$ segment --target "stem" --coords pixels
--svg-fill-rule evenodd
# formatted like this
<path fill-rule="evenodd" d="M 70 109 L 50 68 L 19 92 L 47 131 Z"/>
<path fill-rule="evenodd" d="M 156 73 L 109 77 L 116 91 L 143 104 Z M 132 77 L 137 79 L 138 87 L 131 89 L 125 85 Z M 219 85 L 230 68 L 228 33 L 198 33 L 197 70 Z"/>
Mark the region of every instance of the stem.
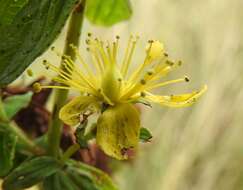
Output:
<path fill-rule="evenodd" d="M 5 112 L 2 101 L 2 99 L 0 96 L 0 122 L 5 122 L 3 123 L 9 122 L 9 120 Z"/>
<path fill-rule="evenodd" d="M 80 145 L 78 144 L 73 144 L 73 145 L 69 147 L 65 153 L 63 155 L 61 159 L 62 162 L 65 163 L 65 161 L 69 159 L 74 153 L 80 149 Z"/>
<path fill-rule="evenodd" d="M 48 151 L 49 155 L 50 155 L 57 158 L 59 157 L 59 148 L 61 137 L 63 125 L 59 118 L 59 111 L 61 108 L 66 102 L 68 95 L 68 90 L 64 90 L 58 89 L 59 90 L 55 90 L 55 97 L 53 111 L 52 120 L 49 127 L 48 134 Z M 80 2 L 72 13 L 69 23 L 66 39 L 65 45 L 64 54 L 70 56 L 73 61 L 75 61 L 75 54 L 71 48 L 70 49 L 70 44 L 72 44 L 77 47 L 79 46 L 79 39 L 80 37 L 83 20 L 84 14 L 84 7 L 85 1 L 83 0 L 84 1 Z M 60 67 L 62 67 L 62 61 Z"/>

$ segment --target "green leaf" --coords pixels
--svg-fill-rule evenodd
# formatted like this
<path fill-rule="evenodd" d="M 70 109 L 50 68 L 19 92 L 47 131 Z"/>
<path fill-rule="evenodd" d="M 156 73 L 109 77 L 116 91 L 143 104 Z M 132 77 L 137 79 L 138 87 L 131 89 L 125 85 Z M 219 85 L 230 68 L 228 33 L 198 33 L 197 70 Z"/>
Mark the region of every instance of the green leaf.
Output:
<path fill-rule="evenodd" d="M 28 93 L 20 95 L 16 95 L 6 98 L 3 103 L 4 105 L 4 109 L 8 118 L 12 118 L 15 114 L 23 108 L 28 106 L 29 102 L 30 102 L 33 94 L 32 92 L 28 92 Z"/>
<path fill-rule="evenodd" d="M 111 179 L 107 174 L 100 170 L 96 168 L 80 162 L 74 161 L 70 161 L 69 163 L 69 167 L 67 167 L 67 172 L 70 178 L 80 187 L 83 187 L 80 189 L 89 190 L 116 190 L 118 189 L 115 185 Z"/>
<path fill-rule="evenodd" d="M 67 175 L 64 171 L 58 171 L 58 172 L 46 178 L 43 182 L 43 189 L 46 190 L 80 190 L 80 186 L 79 188 Z"/>
<path fill-rule="evenodd" d="M 140 128 L 140 132 L 139 139 L 143 142 L 147 142 L 152 138 L 152 134 L 151 133 L 148 129 L 144 128 Z"/>
<path fill-rule="evenodd" d="M 85 13 L 88 19 L 93 23 L 99 25 L 110 26 L 118 22 L 129 19 L 132 13 L 132 12 L 129 0 L 88 0 L 86 3 L 86 9 Z"/>
<path fill-rule="evenodd" d="M 62 166 L 58 161 L 51 157 L 43 156 L 42 157 L 38 157 L 31 160 L 29 160 L 23 163 L 9 174 L 5 179 L 3 183 L 3 189 L 6 190 L 19 190 L 30 187 L 40 182 L 45 178 L 53 174 L 58 171 L 61 167 Z"/>
<path fill-rule="evenodd" d="M 21 9 L 27 4 L 29 0 L 0 0 L 0 25 L 4 25 L 11 24 L 14 18 Z"/>
<path fill-rule="evenodd" d="M 89 126 L 87 126 L 88 122 L 88 121 L 87 119 L 84 123 L 79 125 L 76 129 L 75 134 L 76 140 L 80 147 L 83 148 L 88 148 L 88 141 L 96 137 L 96 131 L 97 125 L 98 124 L 94 123 Z"/>
<path fill-rule="evenodd" d="M 5 176 L 9 173 L 13 166 L 13 162 L 15 154 L 15 148 L 16 146 L 17 138 L 16 136 L 5 131 L 0 131 L 0 175 L 1 177 Z"/>
<path fill-rule="evenodd" d="M 126 159 L 128 158 L 127 151 L 130 149 L 136 149 L 139 139 L 140 121 L 139 114 L 134 105 L 130 104 L 118 104 L 105 110 L 99 118 L 97 124 L 97 132 L 96 139 L 98 144 L 106 154 L 120 160 Z"/>
<path fill-rule="evenodd" d="M 61 170 L 54 174 L 48 177 L 44 180 L 43 185 L 44 190 L 55 190 L 53 189 L 62 190 L 81 190 L 79 189 L 86 190 L 117 190 L 117 188 L 113 183 L 110 177 L 106 174 L 100 170 L 88 165 L 73 160 L 69 160 L 66 166 L 61 172 Z"/>
<path fill-rule="evenodd" d="M 12 19 L 11 24 L 5 25 L 0 25 L 0 86 L 3 86 L 9 83 L 18 77 L 25 69 L 28 66 L 35 60 L 35 58 L 42 54 L 47 48 L 54 40 L 60 32 L 66 21 L 70 12 L 71 12 L 75 5 L 76 0 L 30 0 L 20 9 L 15 9 L 15 13 L 11 13 L 12 15 L 16 14 L 14 18 L 7 16 Z M 11 0 L 0 0 L 0 8 L 4 4 L 14 1 L 15 3 L 19 1 Z M 5 12 L 11 11 L 11 6 L 6 6 Z M 5 19 L 5 17 L 1 19 Z"/>
<path fill-rule="evenodd" d="M 88 121 L 86 120 L 84 123 L 79 125 L 76 129 L 75 134 L 76 140 L 80 147 L 83 148 L 88 148 L 88 143 L 86 138 L 85 137 L 85 130 L 87 126 Z"/>

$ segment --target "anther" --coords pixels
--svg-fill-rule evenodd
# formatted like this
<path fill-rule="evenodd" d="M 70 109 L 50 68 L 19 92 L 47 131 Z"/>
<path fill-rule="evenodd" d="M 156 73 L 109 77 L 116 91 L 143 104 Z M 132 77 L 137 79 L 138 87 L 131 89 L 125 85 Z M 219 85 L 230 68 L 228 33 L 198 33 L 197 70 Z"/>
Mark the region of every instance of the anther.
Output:
<path fill-rule="evenodd" d="M 168 57 L 168 53 L 164 53 L 164 56 L 167 57 Z"/>
<path fill-rule="evenodd" d="M 141 97 L 145 97 L 146 95 L 146 93 L 145 92 L 141 92 L 140 95 Z"/>
<path fill-rule="evenodd" d="M 155 41 L 151 40 L 148 40 L 148 43 L 153 43 Z"/>
<path fill-rule="evenodd" d="M 182 61 L 180 61 L 182 60 L 178 61 L 178 65 L 181 66 L 182 65 Z"/>
<path fill-rule="evenodd" d="M 123 80 L 120 78 L 118 78 L 118 81 L 121 82 Z"/>
<path fill-rule="evenodd" d="M 89 32 L 88 34 L 87 32 L 88 37 L 91 37 L 92 35 L 93 34 Z"/>
<path fill-rule="evenodd" d="M 184 78 L 186 82 L 189 82 L 190 80 L 186 75 L 185 78 Z"/>
<path fill-rule="evenodd" d="M 85 40 L 86 44 L 90 45 L 88 44 L 90 44 L 90 40 L 88 39 Z"/>
<path fill-rule="evenodd" d="M 42 89 L 40 83 L 37 82 L 33 84 L 33 90 L 35 93 L 39 93 L 41 90 Z"/>
<path fill-rule="evenodd" d="M 121 38 L 120 37 L 118 34 L 116 37 L 117 40 Z"/>
<path fill-rule="evenodd" d="M 85 49 L 88 51 L 90 51 L 90 48 L 88 47 Z"/>
<path fill-rule="evenodd" d="M 144 85 L 146 84 L 146 80 L 145 79 L 141 79 L 140 82 L 143 86 Z"/>
<path fill-rule="evenodd" d="M 53 45 L 51 48 L 52 52 L 55 48 Z"/>
<path fill-rule="evenodd" d="M 165 63 L 170 66 L 174 65 L 175 64 L 171 61 L 167 60 L 166 61 Z"/>
<path fill-rule="evenodd" d="M 45 66 L 47 62 L 47 61 L 48 60 L 43 60 L 42 64 L 43 63 Z"/>
<path fill-rule="evenodd" d="M 32 77 L 33 75 L 33 71 L 31 69 L 27 69 L 27 72 L 28 76 Z"/>
<path fill-rule="evenodd" d="M 147 75 L 149 75 L 149 76 L 153 74 L 154 73 L 151 69 L 150 71 L 147 71 Z"/>

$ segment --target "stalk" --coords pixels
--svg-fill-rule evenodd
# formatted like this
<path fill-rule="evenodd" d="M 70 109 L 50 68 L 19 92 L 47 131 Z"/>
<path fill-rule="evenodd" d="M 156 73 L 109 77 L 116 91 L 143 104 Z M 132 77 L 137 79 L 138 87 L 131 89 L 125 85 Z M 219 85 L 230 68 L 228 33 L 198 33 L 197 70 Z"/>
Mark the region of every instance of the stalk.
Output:
<path fill-rule="evenodd" d="M 66 161 L 76 152 L 80 149 L 80 145 L 78 144 L 73 144 L 73 145 L 69 147 L 65 153 L 63 155 L 61 159 L 61 160 L 64 164 L 65 162 Z"/>
<path fill-rule="evenodd" d="M 61 108 L 66 102 L 68 95 L 69 90 L 67 90 L 58 89 L 54 91 L 55 94 L 53 112 L 52 118 L 48 131 L 48 153 L 52 156 L 58 158 L 60 154 L 59 148 L 60 146 L 61 135 L 62 133 L 63 125 L 59 118 L 59 111 Z M 83 0 L 83 1 L 79 3 L 72 13 L 69 23 L 68 28 L 65 45 L 64 52 L 64 54 L 70 56 L 73 61 L 75 61 L 75 55 L 73 51 L 70 47 L 70 43 L 77 47 L 79 46 L 79 40 L 81 33 L 82 23 L 83 25 L 84 10 L 85 0 Z M 60 67 L 62 67 L 62 61 Z"/>

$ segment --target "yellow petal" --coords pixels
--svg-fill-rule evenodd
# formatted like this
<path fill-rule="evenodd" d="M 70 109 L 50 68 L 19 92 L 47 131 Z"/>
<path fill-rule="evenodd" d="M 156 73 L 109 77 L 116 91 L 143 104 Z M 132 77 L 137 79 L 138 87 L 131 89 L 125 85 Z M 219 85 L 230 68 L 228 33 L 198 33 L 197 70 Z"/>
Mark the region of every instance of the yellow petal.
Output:
<path fill-rule="evenodd" d="M 131 104 L 120 104 L 113 107 L 108 108 L 100 117 L 97 124 L 97 134 L 96 138 L 98 144 L 106 154 L 120 160 L 127 159 L 126 151 L 132 148 L 136 148 L 139 140 L 139 136 L 140 122 L 139 114 L 135 107 Z"/>
<path fill-rule="evenodd" d="M 196 91 L 191 93 L 179 95 L 163 96 L 149 95 L 144 98 L 152 102 L 158 103 L 164 106 L 173 107 L 184 107 L 192 105 L 207 89 L 207 88 L 206 84 L 200 91 Z"/>
<path fill-rule="evenodd" d="M 78 97 L 77 97 L 72 100 L 64 106 L 61 109 L 59 113 L 59 118 L 65 123 L 71 126 L 77 125 L 80 121 L 80 114 L 81 114 L 88 110 L 93 111 L 97 110 L 98 104 L 95 98 L 91 96 L 80 96 Z"/>

